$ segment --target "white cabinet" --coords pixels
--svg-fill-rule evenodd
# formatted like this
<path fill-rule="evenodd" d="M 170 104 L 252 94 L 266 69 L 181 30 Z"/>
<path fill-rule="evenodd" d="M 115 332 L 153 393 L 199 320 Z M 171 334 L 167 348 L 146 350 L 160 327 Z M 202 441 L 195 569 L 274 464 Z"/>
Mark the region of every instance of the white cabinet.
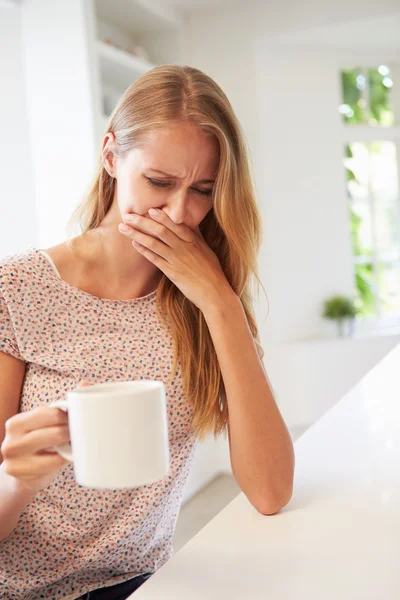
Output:
<path fill-rule="evenodd" d="M 25 66 L 29 137 L 32 144 L 34 195 L 38 217 L 38 247 L 48 247 L 62 242 L 66 238 L 65 226 L 70 214 L 86 192 L 96 169 L 107 118 L 122 94 L 139 76 L 157 64 L 178 63 L 182 60 L 181 44 L 182 30 L 182 19 L 180 14 L 154 1 L 130 0 L 31 0 L 21 4 L 23 50 Z M 131 53 L 138 45 L 148 53 L 148 60 Z"/>
<path fill-rule="evenodd" d="M 158 64 L 179 63 L 182 59 L 182 36 L 183 20 L 181 14 L 161 3 L 147 2 L 143 0 L 119 0 L 111 2 L 107 0 L 94 0 L 96 30 L 95 51 L 99 76 L 99 89 L 101 97 L 101 113 L 97 119 L 97 129 L 100 140 L 108 123 L 108 118 L 122 94 L 137 78 Z"/>

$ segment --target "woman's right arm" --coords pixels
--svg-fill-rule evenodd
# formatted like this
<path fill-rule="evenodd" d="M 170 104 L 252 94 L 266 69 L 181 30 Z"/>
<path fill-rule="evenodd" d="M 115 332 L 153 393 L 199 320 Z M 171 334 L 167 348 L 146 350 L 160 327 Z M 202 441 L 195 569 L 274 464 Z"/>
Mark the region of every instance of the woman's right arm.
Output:
<path fill-rule="evenodd" d="M 68 416 L 64 412 L 47 406 L 36 408 L 31 411 L 18 413 L 26 366 L 25 362 L 0 351 L 0 542 L 10 534 L 17 525 L 22 512 L 40 490 L 48 486 L 55 477 L 58 471 L 67 461 L 55 452 L 45 452 L 54 445 L 62 444 L 69 441 Z"/>
<path fill-rule="evenodd" d="M 20 515 L 23 510 L 32 499 L 32 493 L 23 488 L 15 478 L 7 474 L 4 469 L 4 461 L 1 451 L 1 445 L 5 436 L 5 424 L 7 420 L 18 412 L 19 405 L 26 364 L 22 361 L 0 351 L 0 468 L 0 541 L 6 537 L 14 528 L 18 522 Z"/>
<path fill-rule="evenodd" d="M 28 490 L 16 479 L 5 472 L 4 463 L 0 465 L 0 542 L 8 536 L 14 529 L 18 523 L 21 513 L 31 501 L 35 494 Z"/>

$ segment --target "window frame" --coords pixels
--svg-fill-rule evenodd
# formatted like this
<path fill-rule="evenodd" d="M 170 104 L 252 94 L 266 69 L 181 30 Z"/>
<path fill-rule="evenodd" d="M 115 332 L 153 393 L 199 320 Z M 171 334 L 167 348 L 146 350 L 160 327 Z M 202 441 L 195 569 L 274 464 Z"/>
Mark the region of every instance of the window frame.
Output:
<path fill-rule="evenodd" d="M 340 113 L 342 136 L 343 158 L 345 158 L 344 150 L 347 144 L 356 142 L 360 143 L 381 142 L 393 142 L 396 147 L 398 187 L 400 191 L 400 124 L 400 107 L 395 105 L 393 109 L 395 114 L 395 123 L 389 126 L 366 124 L 357 124 L 346 122 Z M 357 333 L 366 334 L 373 332 L 382 333 L 391 333 L 400 331 L 400 315 L 390 315 L 380 313 L 380 303 L 379 296 L 373 291 L 378 311 L 378 316 L 357 318 Z M 386 64 L 390 68 L 394 61 L 397 67 L 400 62 L 398 56 L 396 61 L 386 60 L 356 61 L 350 65 L 347 61 L 340 62 L 339 75 L 341 79 L 341 71 L 345 69 L 360 69 L 366 76 L 368 69 L 375 68 L 382 64 Z M 362 257 L 352 255 L 352 261 L 353 267 L 361 262 L 367 262 L 372 265 L 375 273 L 382 254 L 377 252 L 376 241 L 372 231 L 372 241 L 373 251 L 368 260 L 362 261 Z M 374 199 L 370 194 L 368 200 L 371 210 L 371 219 L 374 220 Z M 362 96 L 369 102 L 369 89 Z M 342 89 L 340 84 L 341 95 L 340 93 L 341 105 L 343 102 Z M 388 262 L 399 263 L 399 258 Z M 397 200 L 400 210 L 400 192 Z M 400 80 L 396 84 L 400 86 Z M 349 202 L 347 195 L 346 201 Z M 400 252 L 400 245 L 398 251 Z"/>

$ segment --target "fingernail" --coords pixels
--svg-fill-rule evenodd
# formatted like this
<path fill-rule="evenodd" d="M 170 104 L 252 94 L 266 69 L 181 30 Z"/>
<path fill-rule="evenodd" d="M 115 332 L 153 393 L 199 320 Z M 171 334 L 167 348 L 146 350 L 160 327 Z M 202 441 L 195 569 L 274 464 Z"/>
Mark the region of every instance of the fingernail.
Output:
<path fill-rule="evenodd" d="M 119 224 L 119 230 L 124 232 L 128 232 L 130 228 L 125 224 Z"/>
<path fill-rule="evenodd" d="M 148 213 L 153 217 L 157 217 L 159 213 L 160 212 L 156 209 L 151 208 L 151 209 L 148 210 Z"/>

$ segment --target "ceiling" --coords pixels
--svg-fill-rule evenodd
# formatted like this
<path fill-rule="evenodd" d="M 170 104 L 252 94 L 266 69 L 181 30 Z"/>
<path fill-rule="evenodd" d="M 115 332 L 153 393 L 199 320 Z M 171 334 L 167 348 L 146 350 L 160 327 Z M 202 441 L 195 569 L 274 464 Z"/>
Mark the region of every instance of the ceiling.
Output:
<path fill-rule="evenodd" d="M 400 13 L 388 15 L 327 26 L 301 31 L 293 32 L 289 34 L 280 35 L 278 40 L 286 42 L 303 45 L 322 46 L 351 49 L 369 49 L 373 48 L 377 49 L 400 50 Z"/>
<path fill-rule="evenodd" d="M 353 49 L 356 47 L 360 49 L 373 47 L 377 49 L 390 49 L 395 50 L 400 49 L 400 11 L 399 13 L 357 20 L 290 33 L 279 37 L 280 41 L 310 45 L 318 45 Z M 194 10 L 215 8 L 219 10 L 227 10 L 244 4 L 244 0 L 163 0 L 163 4 L 167 4 L 184 12 Z M 246 5 L 256 4 L 256 0 L 245 0 Z"/>

